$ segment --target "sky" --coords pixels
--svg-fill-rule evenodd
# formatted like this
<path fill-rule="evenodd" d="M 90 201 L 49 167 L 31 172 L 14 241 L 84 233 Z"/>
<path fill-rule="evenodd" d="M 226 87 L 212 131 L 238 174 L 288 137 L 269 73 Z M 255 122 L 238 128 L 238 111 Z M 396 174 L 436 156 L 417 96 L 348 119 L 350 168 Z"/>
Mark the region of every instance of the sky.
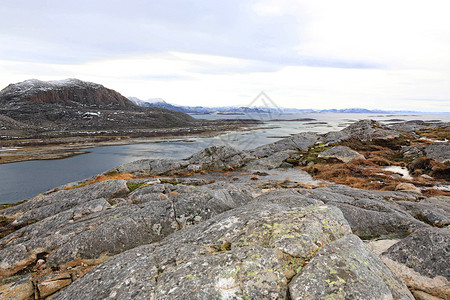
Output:
<path fill-rule="evenodd" d="M 450 2 L 446 0 L 246 0 L 75 0 L 0 0 L 0 88 L 28 79 L 53 80 L 73 78 L 99 83 L 124 95 L 142 99 L 161 98 L 172 104 L 214 106 L 249 105 L 262 90 L 280 107 L 324 109 L 357 107 L 375 109 L 450 112 Z"/>

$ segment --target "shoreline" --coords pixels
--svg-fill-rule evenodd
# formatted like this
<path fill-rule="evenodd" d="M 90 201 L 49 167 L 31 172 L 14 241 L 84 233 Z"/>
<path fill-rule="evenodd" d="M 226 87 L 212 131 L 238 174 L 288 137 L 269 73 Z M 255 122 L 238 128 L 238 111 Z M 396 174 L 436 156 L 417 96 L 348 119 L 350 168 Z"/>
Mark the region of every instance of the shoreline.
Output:
<path fill-rule="evenodd" d="M 232 132 L 249 131 L 263 129 L 274 128 L 269 126 L 258 126 L 250 127 L 231 128 L 214 130 L 206 130 L 203 132 L 186 134 L 185 132 L 181 131 L 177 134 L 173 132 L 162 132 L 156 136 L 145 136 L 145 133 L 141 137 L 105 135 L 91 136 L 58 137 L 47 139 L 44 138 L 40 139 L 31 138 L 18 140 L 11 140 L 0 142 L 1 148 L 7 148 L 0 151 L 0 165 L 5 164 L 29 161 L 38 160 L 50 160 L 63 159 L 79 155 L 90 153 L 89 149 L 98 147 L 130 145 L 148 143 L 155 143 L 171 141 L 181 141 L 193 138 L 203 138 L 214 137 Z M 4 142 L 9 143 L 13 142 L 13 145 L 3 146 Z M 33 144 L 29 146 L 22 146 L 25 144 Z"/>

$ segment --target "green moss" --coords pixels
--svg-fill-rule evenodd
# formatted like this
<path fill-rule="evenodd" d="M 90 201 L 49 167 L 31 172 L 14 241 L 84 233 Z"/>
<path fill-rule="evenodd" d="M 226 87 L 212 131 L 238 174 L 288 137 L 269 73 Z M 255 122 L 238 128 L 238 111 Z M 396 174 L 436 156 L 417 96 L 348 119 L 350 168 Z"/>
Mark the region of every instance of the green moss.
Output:
<path fill-rule="evenodd" d="M 14 203 L 0 204 L 0 210 L 15 206 L 26 202 L 29 200 L 22 200 L 22 201 Z"/>
<path fill-rule="evenodd" d="M 104 175 L 109 177 L 111 176 L 115 176 L 119 174 L 120 173 L 116 170 L 111 170 L 113 171 L 109 171 L 105 173 L 104 174 Z"/>
<path fill-rule="evenodd" d="M 164 178 L 162 179 L 160 179 L 160 183 L 164 183 L 162 184 L 166 183 L 174 185 L 176 185 L 181 184 L 178 181 Z"/>
<path fill-rule="evenodd" d="M 147 184 L 144 182 L 140 182 L 136 183 L 132 182 L 127 182 L 127 186 L 130 192 L 132 192 L 142 186 L 143 186 Z"/>

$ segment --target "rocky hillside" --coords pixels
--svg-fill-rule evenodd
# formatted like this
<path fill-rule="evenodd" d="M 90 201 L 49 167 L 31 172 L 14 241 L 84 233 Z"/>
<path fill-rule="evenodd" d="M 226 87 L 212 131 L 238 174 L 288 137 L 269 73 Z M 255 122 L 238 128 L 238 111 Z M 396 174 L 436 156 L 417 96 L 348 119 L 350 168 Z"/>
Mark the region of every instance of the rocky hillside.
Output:
<path fill-rule="evenodd" d="M 58 132 L 70 130 L 108 130 L 124 128 L 162 128 L 196 126 L 196 120 L 186 114 L 158 108 L 147 108 L 139 107 L 117 92 L 98 84 L 72 79 L 45 82 L 33 79 L 8 86 L 0 92 L 0 117 L 3 121 L 7 117 L 10 124 L 18 124 L 11 121 L 27 124 L 29 130 L 42 131 L 54 131 Z M 3 129 L 15 129 L 8 126 Z"/>
<path fill-rule="evenodd" d="M 239 151 L 226 146 L 207 148 L 183 160 L 157 159 L 142 160 L 120 166 L 96 177 L 58 187 L 23 203 L 0 210 L 2 237 L 0 241 L 0 298 L 6 299 L 167 299 L 450 299 L 450 259 L 450 197 L 443 189 L 449 186 L 448 175 L 449 142 L 441 137 L 449 134 L 449 124 L 401 123 L 386 128 L 373 121 L 360 121 L 341 131 L 327 134 L 303 133 L 248 151 Z M 361 189 L 337 183 L 349 174 L 356 180 L 376 181 L 385 183 L 384 190 Z M 389 164 L 396 167 L 407 166 L 413 179 L 384 169 Z M 326 172 L 324 165 L 339 172 L 325 180 L 319 176 Z M 372 165 L 376 159 L 385 161 L 377 167 Z M 364 174 L 368 160 L 372 169 Z"/>

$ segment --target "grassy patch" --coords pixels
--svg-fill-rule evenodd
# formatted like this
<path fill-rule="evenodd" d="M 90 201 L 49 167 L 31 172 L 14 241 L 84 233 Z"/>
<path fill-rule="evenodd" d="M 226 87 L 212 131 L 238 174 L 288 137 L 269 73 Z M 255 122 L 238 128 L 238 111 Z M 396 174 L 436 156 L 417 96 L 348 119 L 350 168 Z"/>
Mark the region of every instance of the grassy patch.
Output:
<path fill-rule="evenodd" d="M 144 182 L 136 182 L 138 183 L 131 182 L 127 182 L 127 186 L 130 192 L 130 193 L 134 191 L 142 186 L 146 185 L 146 183 Z"/>
<path fill-rule="evenodd" d="M 27 202 L 29 200 L 22 200 L 22 201 L 14 203 L 0 204 L 0 210 L 1 210 L 11 207 Z"/>
<path fill-rule="evenodd" d="M 93 179 L 81 184 L 74 186 L 66 187 L 65 190 L 68 190 L 78 188 L 89 185 L 94 183 L 106 181 L 110 180 L 127 179 L 133 179 L 137 177 L 129 173 L 119 173 L 114 171 L 110 172 L 109 172 L 104 175 L 99 175 Z"/>

